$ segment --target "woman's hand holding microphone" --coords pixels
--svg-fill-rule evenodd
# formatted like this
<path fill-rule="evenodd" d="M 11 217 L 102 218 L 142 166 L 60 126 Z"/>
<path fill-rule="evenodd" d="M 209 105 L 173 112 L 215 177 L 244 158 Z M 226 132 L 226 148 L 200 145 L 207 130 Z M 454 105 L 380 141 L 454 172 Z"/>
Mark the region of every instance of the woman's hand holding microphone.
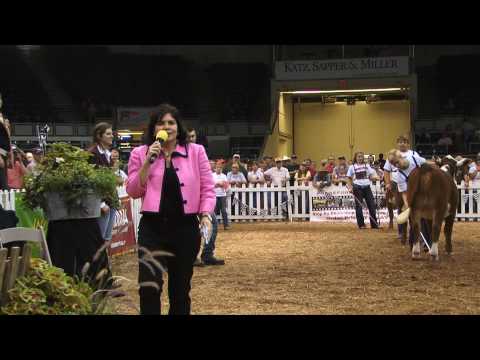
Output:
<path fill-rule="evenodd" d="M 153 159 L 157 158 L 159 156 L 162 149 L 162 147 L 159 141 L 156 141 L 149 147 L 147 155 L 146 163 L 151 164 Z"/>

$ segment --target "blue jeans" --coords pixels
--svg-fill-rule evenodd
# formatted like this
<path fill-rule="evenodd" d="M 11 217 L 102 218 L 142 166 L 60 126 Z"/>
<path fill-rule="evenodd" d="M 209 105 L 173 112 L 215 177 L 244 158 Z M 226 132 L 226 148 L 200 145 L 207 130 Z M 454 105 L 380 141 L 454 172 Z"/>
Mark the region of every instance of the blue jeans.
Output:
<path fill-rule="evenodd" d="M 228 217 L 226 209 L 226 195 L 225 197 L 221 196 L 223 197 L 217 197 L 216 200 L 216 204 L 214 214 L 211 214 L 215 217 L 218 212 L 220 212 L 222 216 L 222 219 L 224 227 L 228 227 L 229 223 Z"/>
<path fill-rule="evenodd" d="M 208 243 L 205 243 L 201 256 L 201 259 L 204 260 L 208 259 L 214 256 L 215 244 L 216 239 L 218 232 L 218 221 L 215 213 L 212 213 L 212 233 Z"/>
<path fill-rule="evenodd" d="M 112 236 L 112 231 L 113 225 L 115 221 L 116 210 L 112 208 L 110 208 L 108 212 L 102 215 L 98 218 L 98 222 L 102 236 L 105 241 L 107 241 L 111 240 Z"/>

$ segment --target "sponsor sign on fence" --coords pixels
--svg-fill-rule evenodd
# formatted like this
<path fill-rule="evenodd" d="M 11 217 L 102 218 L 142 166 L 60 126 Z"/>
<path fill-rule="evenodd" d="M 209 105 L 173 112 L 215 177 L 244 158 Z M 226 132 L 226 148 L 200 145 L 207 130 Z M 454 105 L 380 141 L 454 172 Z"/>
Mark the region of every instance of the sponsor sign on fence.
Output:
<path fill-rule="evenodd" d="M 135 225 L 133 221 L 132 208 L 130 197 L 126 196 L 120 198 L 121 207 L 116 212 L 114 224 L 112 230 L 112 241 L 109 250 L 109 255 L 118 255 L 130 251 L 136 246 L 135 229 Z"/>

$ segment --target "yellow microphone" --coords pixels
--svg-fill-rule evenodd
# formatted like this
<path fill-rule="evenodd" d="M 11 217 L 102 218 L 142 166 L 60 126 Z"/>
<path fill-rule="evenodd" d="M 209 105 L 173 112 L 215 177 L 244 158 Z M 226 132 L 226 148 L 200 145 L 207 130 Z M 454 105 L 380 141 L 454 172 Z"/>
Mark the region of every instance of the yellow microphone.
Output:
<path fill-rule="evenodd" d="M 164 130 L 159 130 L 156 135 L 155 140 L 156 142 L 157 140 L 160 144 L 161 146 L 168 138 L 168 133 Z M 153 163 L 159 155 L 153 154 L 150 158 L 150 163 Z"/>

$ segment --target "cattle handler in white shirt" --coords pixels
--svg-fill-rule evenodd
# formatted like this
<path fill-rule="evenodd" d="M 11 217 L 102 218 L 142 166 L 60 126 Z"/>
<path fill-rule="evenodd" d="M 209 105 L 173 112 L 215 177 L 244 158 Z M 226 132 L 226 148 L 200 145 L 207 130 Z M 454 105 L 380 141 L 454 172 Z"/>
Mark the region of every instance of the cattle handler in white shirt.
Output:
<path fill-rule="evenodd" d="M 387 157 L 387 160 L 384 166 L 384 177 L 385 185 L 387 190 L 391 190 L 392 186 L 397 186 L 397 190 L 398 188 L 398 177 L 404 178 L 404 176 L 399 173 L 397 167 L 390 162 Z M 399 150 L 401 155 L 406 158 L 412 156 L 419 156 L 418 153 L 410 149 L 410 142 L 408 137 L 404 135 L 399 135 L 396 142 L 397 146 L 396 150 Z M 421 222 L 422 233 L 430 244 L 431 242 L 427 224 L 424 218 Z M 399 222 L 397 216 L 398 233 L 400 237 L 403 232 L 405 227 L 408 226 L 405 220 L 405 223 L 401 223 L 404 219 Z M 410 227 L 409 232 L 409 243 L 412 244 L 413 242 L 413 229 L 414 228 Z M 398 209 L 398 214 L 399 216 L 403 209 Z M 403 216 L 407 215 L 409 213 L 405 213 Z M 393 181 L 395 185 L 392 184 Z M 406 208 L 404 206 L 404 211 Z M 397 191 L 401 192 L 401 190 Z M 405 194 L 406 197 L 406 191 Z"/>

